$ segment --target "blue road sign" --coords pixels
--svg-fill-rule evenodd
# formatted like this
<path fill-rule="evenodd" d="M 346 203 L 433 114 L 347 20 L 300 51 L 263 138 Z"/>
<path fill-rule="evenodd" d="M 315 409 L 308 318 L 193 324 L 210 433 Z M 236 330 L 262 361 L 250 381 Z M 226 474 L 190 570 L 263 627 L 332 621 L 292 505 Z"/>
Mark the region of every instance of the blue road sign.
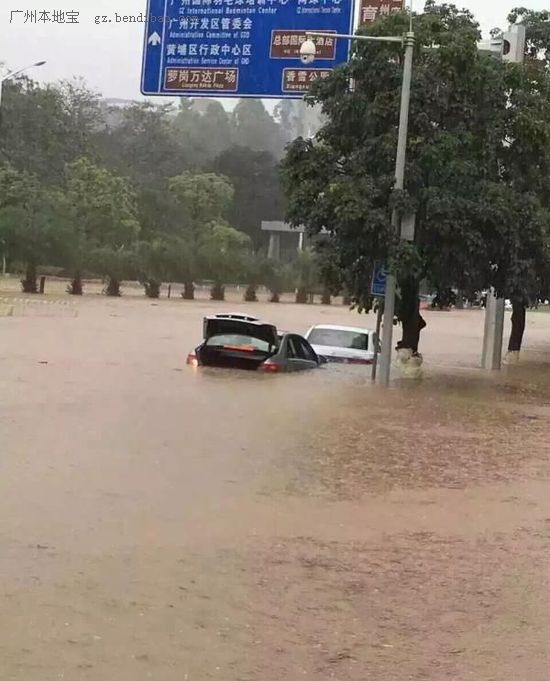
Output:
<path fill-rule="evenodd" d="M 376 297 L 384 297 L 386 290 L 386 282 L 387 274 L 386 269 L 384 265 L 380 263 L 376 263 L 374 268 L 371 286 L 371 294 Z"/>
<path fill-rule="evenodd" d="M 317 58 L 313 64 L 306 66 L 300 61 L 299 50 L 308 30 L 347 34 L 353 31 L 355 0 L 148 0 L 145 29 L 141 92 L 146 95 L 222 97 L 302 98 L 311 83 L 328 75 L 335 66 L 347 61 L 349 56 L 349 41 L 324 35 L 313 38 L 317 45 Z"/>

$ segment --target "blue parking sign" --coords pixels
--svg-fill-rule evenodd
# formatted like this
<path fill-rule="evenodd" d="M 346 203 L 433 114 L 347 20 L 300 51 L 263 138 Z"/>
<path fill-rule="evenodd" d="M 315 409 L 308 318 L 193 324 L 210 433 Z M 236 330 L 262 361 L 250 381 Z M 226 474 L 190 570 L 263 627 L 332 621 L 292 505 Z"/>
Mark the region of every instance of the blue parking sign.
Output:
<path fill-rule="evenodd" d="M 372 280 L 371 287 L 371 295 L 378 297 L 384 297 L 386 290 L 386 284 L 387 274 L 386 269 L 384 265 L 380 263 L 376 263 L 374 267 Z"/>
<path fill-rule="evenodd" d="M 317 57 L 314 63 L 306 66 L 300 60 L 299 51 L 308 31 L 348 34 L 352 32 L 356 0 L 148 0 L 145 28 L 141 91 L 146 95 L 216 97 L 301 98 L 313 82 L 328 75 L 334 67 L 347 61 L 349 57 L 349 40 L 333 38 L 329 35 L 312 37 L 317 46 Z"/>

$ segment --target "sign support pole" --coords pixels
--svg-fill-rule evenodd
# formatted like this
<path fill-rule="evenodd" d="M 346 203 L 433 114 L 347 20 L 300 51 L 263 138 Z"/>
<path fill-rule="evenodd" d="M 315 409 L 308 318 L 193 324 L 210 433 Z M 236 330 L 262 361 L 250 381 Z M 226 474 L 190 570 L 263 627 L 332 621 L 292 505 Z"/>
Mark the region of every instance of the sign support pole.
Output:
<path fill-rule="evenodd" d="M 497 298 L 494 288 L 487 293 L 487 299 L 485 315 L 485 327 L 483 343 L 482 360 L 482 368 L 489 371 L 501 369 L 505 302 L 503 298 Z"/>
<path fill-rule="evenodd" d="M 372 374 L 371 378 L 374 383 L 376 381 L 377 369 L 379 353 L 380 343 L 380 334 L 382 322 L 383 308 L 381 301 L 378 301 L 377 318 L 375 338 L 374 340 L 375 344 L 374 355 L 372 369 Z"/>
<path fill-rule="evenodd" d="M 404 62 L 398 142 L 396 160 L 396 177 L 395 188 L 403 191 L 405 182 L 405 171 L 411 87 L 415 37 L 413 32 L 407 32 L 405 39 L 405 58 Z M 394 274 L 388 273 L 387 277 L 384 310 L 384 317 L 383 332 L 378 383 L 388 387 L 390 379 L 393 332 L 393 322 L 395 314 L 396 279 Z M 392 225 L 396 231 L 401 230 L 399 211 L 394 210 L 392 218 Z"/>

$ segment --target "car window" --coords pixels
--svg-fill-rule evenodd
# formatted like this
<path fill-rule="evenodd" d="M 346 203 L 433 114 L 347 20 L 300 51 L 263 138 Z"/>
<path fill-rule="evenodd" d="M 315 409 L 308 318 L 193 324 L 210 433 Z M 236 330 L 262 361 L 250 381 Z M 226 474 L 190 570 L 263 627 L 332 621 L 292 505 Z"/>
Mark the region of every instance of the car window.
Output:
<path fill-rule="evenodd" d="M 298 359 L 299 355 L 298 350 L 294 341 L 294 337 L 288 337 L 287 340 L 287 354 L 289 359 Z"/>
<path fill-rule="evenodd" d="M 332 346 L 350 349 L 364 350 L 368 350 L 369 344 L 369 338 L 368 333 L 364 333 L 347 330 L 335 329 L 328 329 L 314 328 L 309 335 L 308 340 L 312 345 Z"/>
<path fill-rule="evenodd" d="M 299 359 L 311 361 L 317 361 L 315 354 L 305 339 L 298 336 L 291 336 L 288 340 L 288 357 L 291 359 Z"/>
<path fill-rule="evenodd" d="M 299 337 L 293 336 L 291 339 L 294 348 L 295 354 L 296 359 L 307 359 L 303 346 Z"/>
<path fill-rule="evenodd" d="M 206 342 L 206 346 L 226 347 L 228 346 L 238 348 L 253 348 L 262 352 L 270 352 L 274 349 L 272 345 L 260 339 L 248 336 L 233 334 L 211 336 Z"/>
<path fill-rule="evenodd" d="M 317 361 L 317 357 L 314 351 L 306 340 L 302 338 L 296 338 L 296 342 L 299 346 L 301 351 L 301 357 L 310 361 Z"/>

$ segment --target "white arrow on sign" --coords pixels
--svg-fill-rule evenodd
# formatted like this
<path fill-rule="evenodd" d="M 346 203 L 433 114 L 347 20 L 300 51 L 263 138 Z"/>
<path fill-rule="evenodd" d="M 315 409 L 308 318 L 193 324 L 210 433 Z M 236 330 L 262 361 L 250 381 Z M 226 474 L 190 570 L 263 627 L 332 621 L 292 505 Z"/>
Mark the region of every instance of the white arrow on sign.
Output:
<path fill-rule="evenodd" d="M 161 38 L 159 34 L 155 31 L 149 36 L 148 41 L 149 44 L 155 46 L 160 44 L 161 42 Z"/>

